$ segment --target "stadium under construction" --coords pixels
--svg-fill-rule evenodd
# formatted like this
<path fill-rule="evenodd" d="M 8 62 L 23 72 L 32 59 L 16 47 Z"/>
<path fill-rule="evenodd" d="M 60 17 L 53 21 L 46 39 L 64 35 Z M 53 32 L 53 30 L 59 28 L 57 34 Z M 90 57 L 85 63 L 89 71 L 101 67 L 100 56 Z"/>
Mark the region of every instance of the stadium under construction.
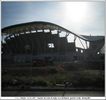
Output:
<path fill-rule="evenodd" d="M 6 27 L 2 29 L 2 64 L 8 64 L 27 63 L 31 63 L 34 61 L 38 62 L 36 61 L 40 60 L 42 63 L 42 61 L 57 62 L 71 62 L 80 61 L 84 63 L 85 62 L 99 62 L 100 64 L 104 64 L 104 51 L 105 37 L 103 36 L 91 36 L 79 35 L 64 28 L 60 26 L 49 22 L 44 22 L 39 21 L 35 22 L 32 22 L 19 24 Z"/>

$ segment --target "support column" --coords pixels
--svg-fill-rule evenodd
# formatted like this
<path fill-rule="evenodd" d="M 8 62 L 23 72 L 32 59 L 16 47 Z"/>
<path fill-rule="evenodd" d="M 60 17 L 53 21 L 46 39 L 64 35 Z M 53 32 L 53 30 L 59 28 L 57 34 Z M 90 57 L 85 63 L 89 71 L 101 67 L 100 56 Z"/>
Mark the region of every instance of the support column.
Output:
<path fill-rule="evenodd" d="M 77 37 L 74 35 L 74 42 L 75 42 Z"/>
<path fill-rule="evenodd" d="M 87 42 L 86 40 L 86 47 L 88 50 Z"/>
<path fill-rule="evenodd" d="M 85 48 L 83 44 L 80 39 L 79 37 L 79 39 L 81 43 L 85 50 Z"/>

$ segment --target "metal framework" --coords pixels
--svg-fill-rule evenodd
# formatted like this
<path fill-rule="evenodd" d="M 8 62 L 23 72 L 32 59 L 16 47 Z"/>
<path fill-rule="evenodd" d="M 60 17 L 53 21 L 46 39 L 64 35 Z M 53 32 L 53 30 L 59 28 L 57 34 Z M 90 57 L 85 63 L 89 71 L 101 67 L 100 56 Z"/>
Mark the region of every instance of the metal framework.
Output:
<path fill-rule="evenodd" d="M 63 57 L 63 58 L 68 59 L 70 54 L 73 56 L 75 56 L 75 53 L 78 52 L 82 53 L 91 50 L 97 52 L 98 52 L 103 45 L 104 43 L 104 37 L 102 37 L 98 39 L 96 38 L 97 39 L 95 43 L 95 40 L 90 38 L 86 36 L 82 36 L 74 33 L 58 25 L 48 22 L 43 22 L 39 21 L 37 22 L 32 22 L 20 24 L 9 26 L 2 29 L 2 40 L 3 52 L 5 52 L 7 54 L 11 53 L 16 55 L 17 54 L 29 54 L 43 56 L 48 55 L 53 57 L 58 55 L 60 59 L 61 58 Z M 73 35 L 74 37 L 73 42 L 69 43 L 67 40 L 67 38 L 69 35 Z M 79 40 L 79 41 L 82 46 L 82 48 L 77 47 L 76 44 L 77 40 Z M 63 37 L 59 36 L 63 33 L 61 32 L 65 32 L 65 36 Z M 92 50 L 96 48 L 94 47 L 92 47 L 96 44 L 97 46 L 97 42 L 99 46 L 94 50 Z M 88 46 L 88 42 L 89 42 L 91 46 Z M 66 56 L 68 57 L 65 58 L 65 56 Z M 76 50 L 77 48 L 77 52 Z M 71 57 L 70 59 L 72 59 Z M 61 54 L 61 57 L 60 56 Z"/>
<path fill-rule="evenodd" d="M 11 34 L 9 35 L 18 34 L 24 32 L 28 32 L 29 30 L 29 32 L 33 31 L 42 30 L 51 30 L 49 31 L 57 30 L 58 32 L 58 33 L 62 31 L 65 31 L 67 33 L 67 37 L 70 33 L 84 40 L 89 41 L 89 40 L 80 35 L 74 33 L 58 25 L 48 22 L 43 22 L 40 21 L 36 22 L 32 22 L 20 24 L 15 25 L 6 27 L 2 29 L 2 36 L 3 34 L 6 35 Z"/>

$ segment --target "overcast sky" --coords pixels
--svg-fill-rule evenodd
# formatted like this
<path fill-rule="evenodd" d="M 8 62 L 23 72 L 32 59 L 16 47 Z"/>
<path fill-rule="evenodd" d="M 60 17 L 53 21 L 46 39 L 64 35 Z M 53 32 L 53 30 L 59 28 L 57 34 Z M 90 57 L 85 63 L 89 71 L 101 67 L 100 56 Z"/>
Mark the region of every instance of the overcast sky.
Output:
<path fill-rule="evenodd" d="M 17 1 L 19 2 L 2 2 L 1 7 L 2 5 L 1 11 L 2 9 L 1 15 L 1 19 L 2 23 L 1 24 L 2 28 L 7 26 L 16 24 L 28 22 L 35 21 L 44 21 L 54 23 L 59 25 L 67 29 L 68 29 L 73 32 L 79 34 L 90 35 L 104 35 L 104 20 L 105 14 L 104 10 L 105 6 L 104 2 L 67 2 L 51 2 L 47 1 L 37 2 L 39 1 L 31 2 L 21 2 Z"/>

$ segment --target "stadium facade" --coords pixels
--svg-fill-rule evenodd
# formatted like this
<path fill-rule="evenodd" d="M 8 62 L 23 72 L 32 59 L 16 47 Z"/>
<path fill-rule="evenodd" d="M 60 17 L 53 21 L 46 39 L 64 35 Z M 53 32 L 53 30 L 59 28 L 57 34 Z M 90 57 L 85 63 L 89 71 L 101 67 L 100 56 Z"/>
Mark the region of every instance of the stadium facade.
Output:
<path fill-rule="evenodd" d="M 91 36 L 79 35 L 72 32 L 60 26 L 49 22 L 44 22 L 38 21 L 36 22 L 32 22 L 19 24 L 6 27 L 2 29 L 2 62 L 5 63 L 25 63 L 29 62 L 29 63 L 36 59 L 40 59 L 44 60 L 48 59 L 52 61 L 61 62 L 72 62 L 77 60 L 80 61 L 86 61 L 90 60 L 97 61 L 103 61 L 104 57 L 104 53 L 103 51 L 105 42 L 105 37 L 103 36 Z M 69 41 L 68 42 L 68 37 L 70 37 Z"/>

